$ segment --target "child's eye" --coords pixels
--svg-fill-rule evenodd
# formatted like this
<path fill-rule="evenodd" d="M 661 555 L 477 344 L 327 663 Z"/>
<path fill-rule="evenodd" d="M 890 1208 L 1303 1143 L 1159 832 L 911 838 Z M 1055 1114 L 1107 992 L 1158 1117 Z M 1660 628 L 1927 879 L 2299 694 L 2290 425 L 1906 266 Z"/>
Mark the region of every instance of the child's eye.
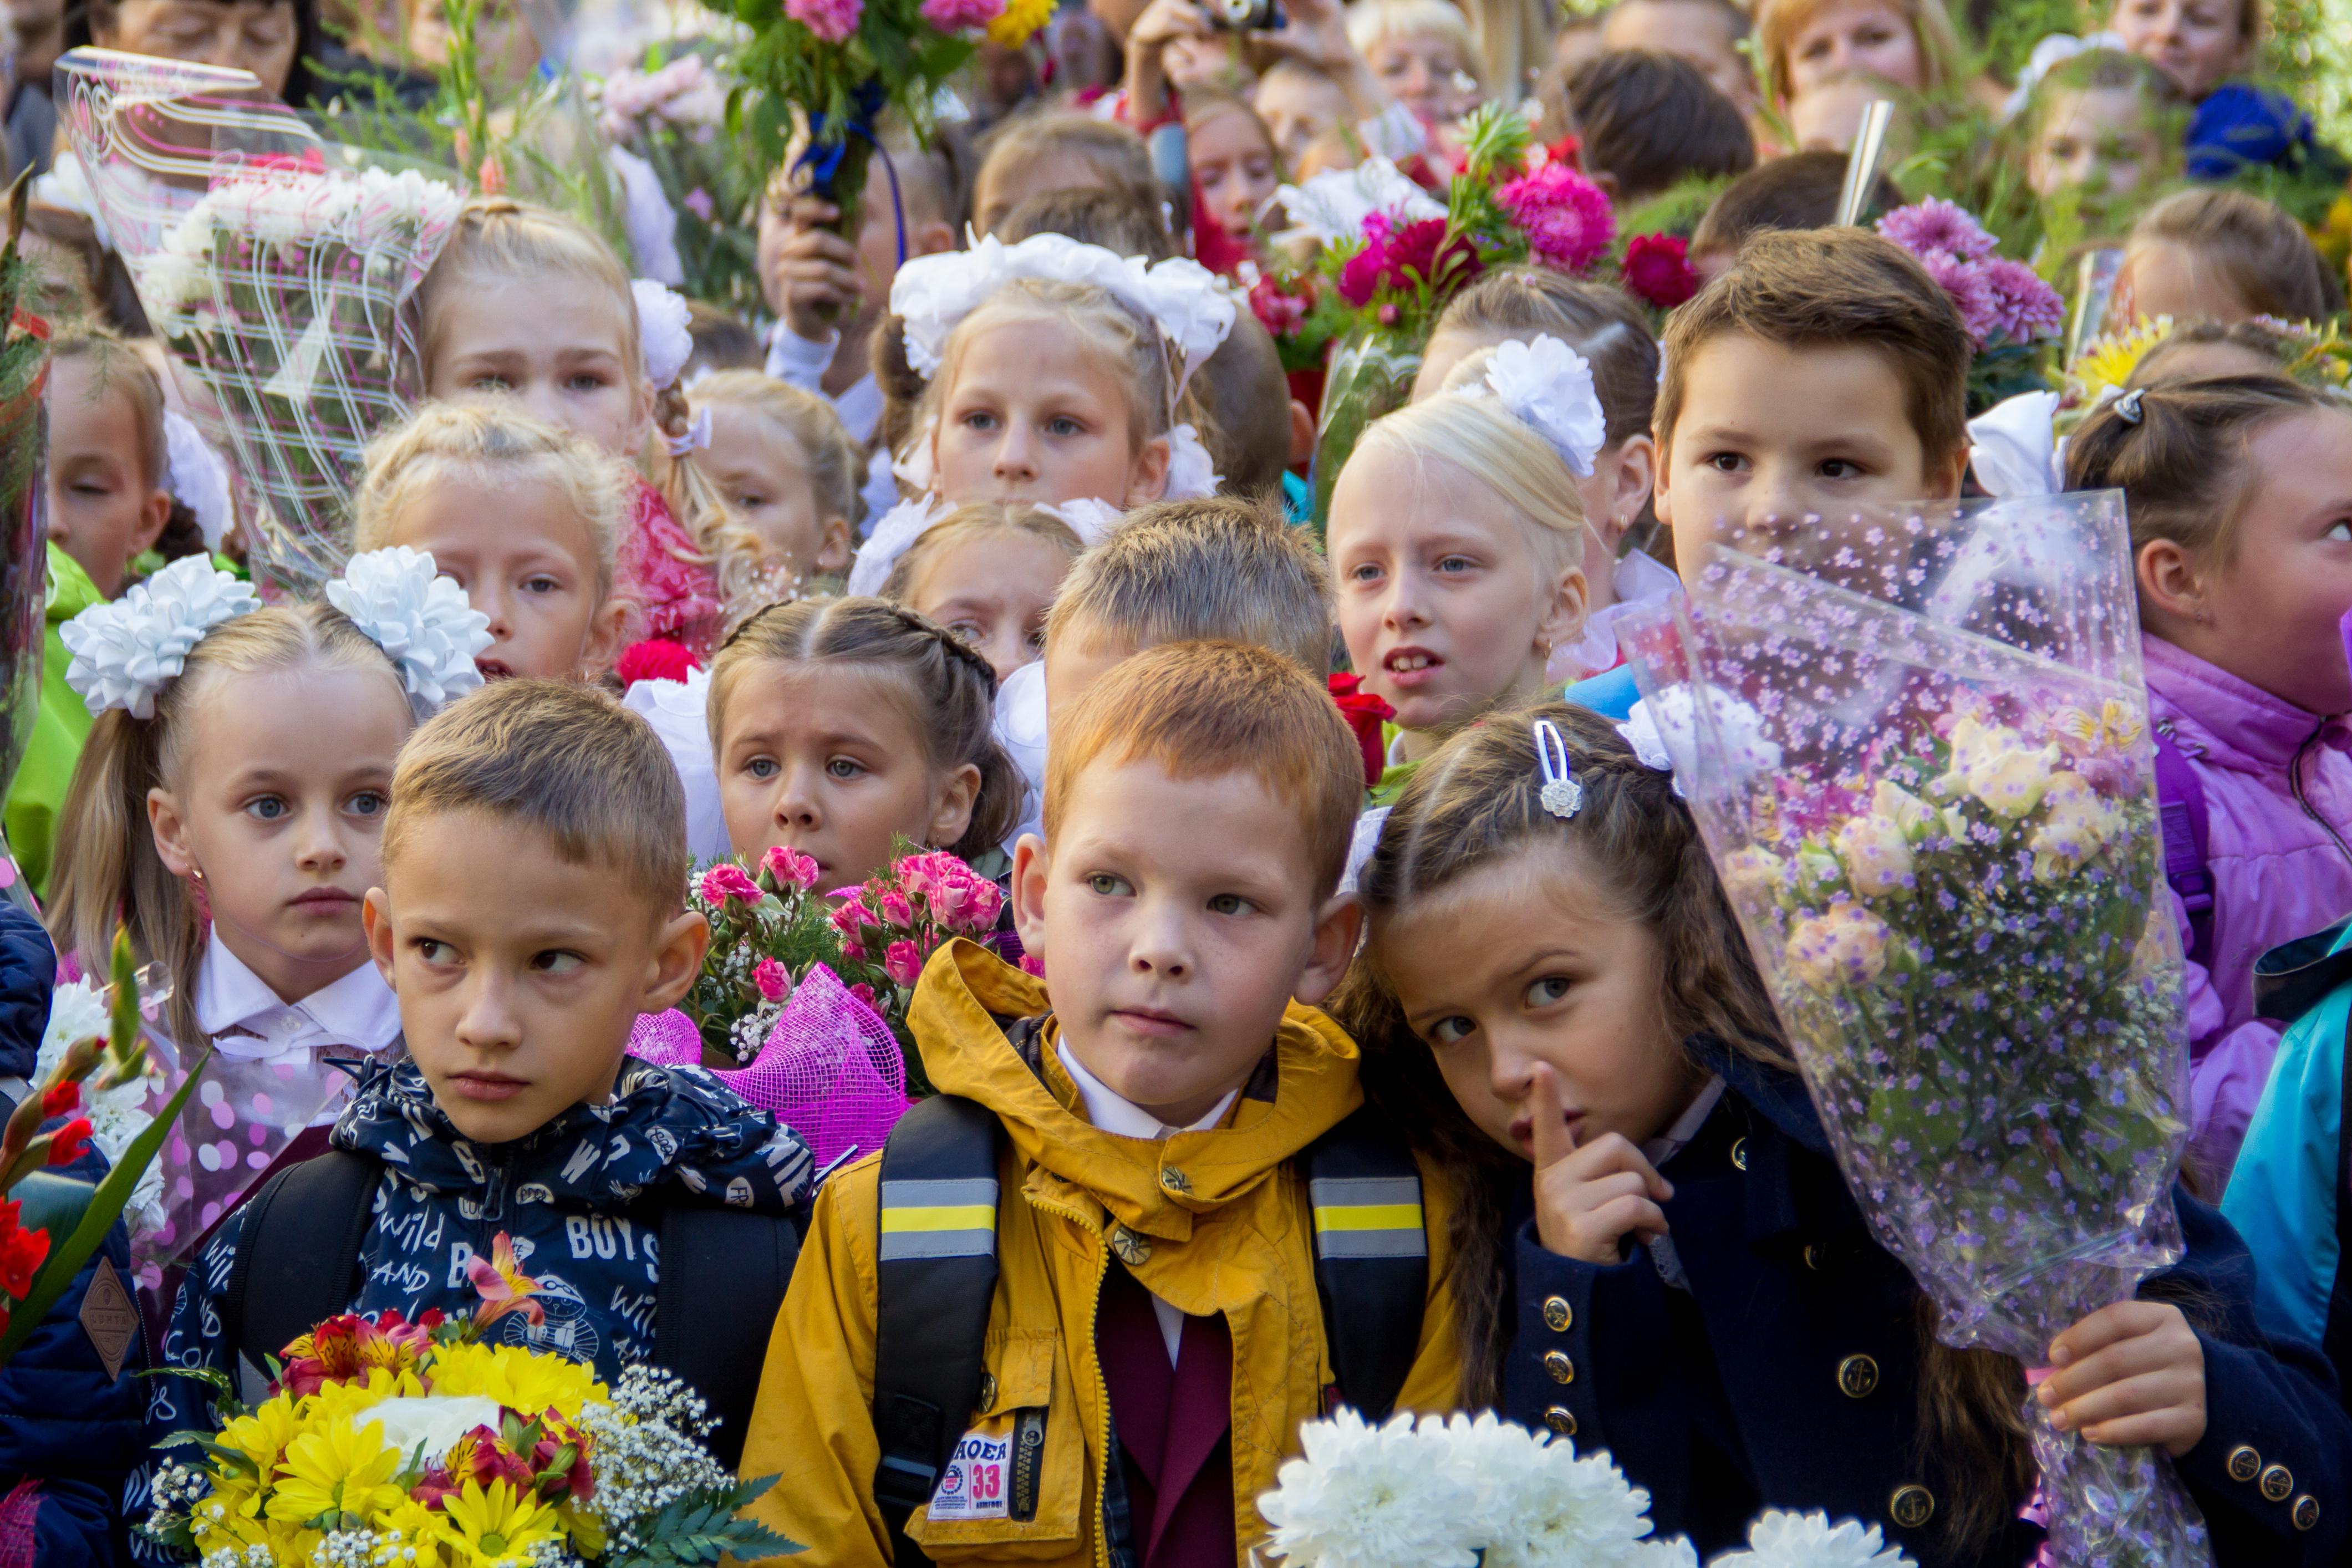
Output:
<path fill-rule="evenodd" d="M 1705 466 L 1723 473 L 1734 473 L 1739 471 L 1745 467 L 1747 460 L 1742 455 L 1732 452 L 1719 452 L 1709 455 L 1703 461 Z"/>
<path fill-rule="evenodd" d="M 1228 916 L 1238 915 L 1247 912 L 1252 907 L 1246 900 L 1237 895 L 1230 894 L 1215 895 L 1208 900 L 1208 907 L 1212 913 Z"/>
<path fill-rule="evenodd" d="M 1820 477 L 1826 479 L 1838 480 L 1862 478 L 1864 472 L 1861 466 L 1846 459 L 1832 458 L 1823 460 L 1818 467 L 1817 471 Z"/>
<path fill-rule="evenodd" d="M 774 777 L 781 773 L 780 765 L 774 759 L 763 755 L 754 757 L 744 764 L 743 771 L 754 778 L 764 780 Z"/>
<path fill-rule="evenodd" d="M 1465 1016 L 1450 1016 L 1435 1021 L 1428 1029 L 1428 1038 L 1433 1045 L 1449 1046 L 1457 1044 L 1477 1030 L 1475 1021 Z"/>
<path fill-rule="evenodd" d="M 1048 421 L 1047 427 L 1048 433 L 1057 437 L 1068 437 L 1085 434 L 1085 426 L 1077 421 L 1066 416 L 1060 416 Z"/>
<path fill-rule="evenodd" d="M 599 374 L 579 371 L 566 379 L 567 389 L 576 392 L 592 392 L 600 390 L 607 384 L 606 379 Z"/>
<path fill-rule="evenodd" d="M 579 953 L 562 950 L 551 950 L 535 954 L 530 962 L 532 969 L 540 973 L 554 975 L 566 975 L 576 972 L 585 965 L 585 959 Z"/>
<path fill-rule="evenodd" d="M 346 804 L 346 809 L 353 815 L 364 817 L 372 817 L 381 815 L 386 808 L 386 798 L 381 791 L 363 790 L 354 794 Z"/>
<path fill-rule="evenodd" d="M 2344 542 L 2352 542 L 2352 522 L 2340 520 L 2330 526 L 2324 536 L 2327 541 Z"/>
<path fill-rule="evenodd" d="M 484 374 L 477 377 L 468 384 L 469 390 L 495 392 L 511 391 L 511 385 L 506 377 L 496 374 Z"/>
<path fill-rule="evenodd" d="M 448 944 L 430 939 L 418 939 L 413 944 L 413 950 L 420 961 L 431 966 L 440 966 L 455 962 L 455 951 Z"/>
<path fill-rule="evenodd" d="M 1570 988 L 1571 984 L 1567 978 L 1559 976 L 1546 976 L 1536 981 L 1528 986 L 1526 995 L 1527 1004 L 1532 1007 L 1541 1007 L 1552 1005 L 1564 998 Z"/>
<path fill-rule="evenodd" d="M 732 498 L 732 504 L 741 510 L 755 510 L 767 504 L 766 498 L 755 493 L 744 492 Z"/>
<path fill-rule="evenodd" d="M 969 618 L 961 618 L 949 624 L 949 629 L 968 640 L 976 642 L 984 639 L 984 628 L 978 623 Z"/>
<path fill-rule="evenodd" d="M 1367 583 L 1375 581 L 1382 575 L 1381 568 L 1373 563 L 1361 563 L 1349 569 L 1347 575 L 1349 580 L 1353 582 Z"/>
<path fill-rule="evenodd" d="M 1113 875 L 1097 873 L 1087 877 L 1087 882 L 1092 891 L 1102 897 L 1128 897 L 1133 890 L 1125 879 Z"/>
<path fill-rule="evenodd" d="M 245 808 L 247 814 L 257 820 L 265 822 L 278 821 L 291 814 L 291 805 L 282 798 L 273 795 L 267 795 L 249 800 Z"/>
<path fill-rule="evenodd" d="M 863 765 L 853 760 L 844 757 L 835 757 L 826 763 L 826 774 L 836 779 L 846 780 L 853 779 L 865 774 L 867 771 Z"/>
<path fill-rule="evenodd" d="M 973 411 L 962 416 L 961 422 L 966 428 L 976 431 L 985 431 L 995 428 L 996 420 L 992 414 L 985 411 Z"/>
<path fill-rule="evenodd" d="M 1435 570 L 1441 573 L 1457 574 L 1475 569 L 1476 563 L 1471 558 L 1456 554 L 1441 557 L 1435 564 Z"/>
<path fill-rule="evenodd" d="M 562 585 L 560 581 L 548 574 L 535 574 L 526 579 L 522 584 L 526 592 L 542 595 L 559 593 Z"/>

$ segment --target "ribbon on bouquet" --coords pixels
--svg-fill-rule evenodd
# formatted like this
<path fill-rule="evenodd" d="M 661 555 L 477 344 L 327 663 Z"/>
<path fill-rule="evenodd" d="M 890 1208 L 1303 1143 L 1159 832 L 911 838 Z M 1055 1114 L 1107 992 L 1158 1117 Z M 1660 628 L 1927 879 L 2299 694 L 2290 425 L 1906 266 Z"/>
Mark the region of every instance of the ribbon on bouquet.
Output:
<path fill-rule="evenodd" d="M 852 135 L 867 142 L 881 159 L 889 183 L 893 206 L 898 264 L 903 265 L 908 258 L 904 215 L 899 183 L 890 153 L 875 134 L 875 124 L 887 100 L 879 79 L 868 79 L 852 93 L 852 109 L 840 138 L 829 141 L 825 137 L 829 116 L 821 111 L 809 112 L 810 144 L 794 163 L 794 171 L 808 170 L 811 194 L 826 200 L 835 200 L 834 184 Z"/>

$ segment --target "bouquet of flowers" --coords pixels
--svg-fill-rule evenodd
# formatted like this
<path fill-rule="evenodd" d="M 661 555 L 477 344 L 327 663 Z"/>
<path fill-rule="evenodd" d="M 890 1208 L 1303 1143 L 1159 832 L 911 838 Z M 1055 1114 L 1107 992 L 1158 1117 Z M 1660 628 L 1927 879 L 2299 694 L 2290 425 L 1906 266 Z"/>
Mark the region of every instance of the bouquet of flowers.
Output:
<path fill-rule="evenodd" d="M 1973 416 L 2018 393 L 2047 389 L 2042 344 L 2056 340 L 2065 328 L 2064 301 L 2028 265 L 1994 255 L 1999 240 L 1969 214 L 1951 203 L 1934 197 L 1885 215 L 1877 223 L 1878 232 L 1915 256 L 1952 300 L 1977 349 L 1969 377 L 1969 410 Z"/>
<path fill-rule="evenodd" d="M 646 69 L 620 69 L 593 86 L 602 132 L 611 145 L 641 159 L 653 171 L 676 211 L 675 244 L 686 296 L 726 308 L 747 320 L 766 310 L 757 274 L 755 203 L 761 195 L 760 171 L 740 156 L 723 132 L 731 82 L 701 53 L 687 52 L 667 60 L 651 59 Z"/>
<path fill-rule="evenodd" d="M 699 873 L 688 889 L 688 904 L 709 921 L 711 937 L 700 974 L 683 1005 L 709 1050 L 738 1063 L 751 1061 L 769 1035 L 799 983 L 816 963 L 838 964 L 840 943 L 814 886 L 819 875 L 816 861 L 783 845 L 768 849 L 754 870 L 735 860 L 719 861 Z"/>
<path fill-rule="evenodd" d="M 906 1019 L 915 985 L 933 952 L 958 937 L 984 942 L 993 931 L 1003 906 L 1003 891 L 950 852 L 929 851 L 899 855 L 889 868 L 854 891 L 837 893 L 830 919 L 841 940 L 841 973 L 854 994 L 876 1008 L 899 1039 L 906 1058 L 909 1091 L 920 1095 L 931 1092 Z"/>
<path fill-rule="evenodd" d="M 2054 1335 L 2179 1256 L 2170 1184 L 2187 1134 L 2180 946 L 2168 912 L 2126 521 L 2119 495 L 2105 492 L 1807 521 L 1762 558 L 1719 550 L 1684 608 L 1646 618 L 1625 633 L 1642 690 L 1777 1002 L 1845 1177 L 1880 1242 L 1902 1261 L 1939 1309 L 1941 1337 L 2039 1362 Z M 2059 1561 L 2126 1565 L 2207 1562 L 2195 1509 L 2155 1450 L 2101 1447 L 2051 1428 L 2036 1405 L 2031 1413 Z"/>
<path fill-rule="evenodd" d="M 248 1411 L 222 1393 L 218 1433 L 177 1433 L 158 1447 L 197 1448 L 201 1461 L 163 1466 L 154 1485 L 155 1506 L 141 1534 L 222 1568 L 257 1562 L 506 1568 L 583 1562 L 615 1565 L 717 1562 L 724 1552 L 748 1559 L 796 1552 L 799 1546 L 735 1514 L 767 1490 L 775 1478 L 739 1482 L 698 1442 L 711 1429 L 701 1400 L 669 1373 L 634 1365 L 609 1389 L 585 1365 L 551 1353 L 484 1342 L 482 1331 L 508 1311 L 540 1312 L 507 1235 L 498 1234 L 491 1257 L 470 1262 L 482 1305 L 463 1319 L 427 1310 L 413 1324 L 397 1310 L 330 1318 L 270 1360 L 271 1396 Z"/>
<path fill-rule="evenodd" d="M 0 563 L 0 702 L 5 702 L 5 724 L 0 727 L 0 791 L 11 785 L 31 736 L 37 710 L 48 594 L 44 483 L 44 400 L 50 360 L 48 322 L 18 310 L 18 302 L 38 280 L 18 249 L 31 183 L 21 178 L 6 201 L 6 240 L 0 247 L 0 536 L 6 542 Z M 0 889 L 15 887 L 13 874 Z M 0 864 L 13 865 L 0 849 Z"/>
<path fill-rule="evenodd" d="M 401 160 L 324 143 L 283 105 L 249 101 L 256 89 L 246 73 L 78 49 L 59 62 L 69 141 L 131 268 L 142 307 L 173 361 L 199 428 L 230 456 L 258 511 L 254 563 L 295 586 L 331 578 L 348 552 L 348 503 L 365 441 L 407 409 L 395 378 L 416 347 L 403 307 L 446 242 L 466 193 L 453 176 Z"/>

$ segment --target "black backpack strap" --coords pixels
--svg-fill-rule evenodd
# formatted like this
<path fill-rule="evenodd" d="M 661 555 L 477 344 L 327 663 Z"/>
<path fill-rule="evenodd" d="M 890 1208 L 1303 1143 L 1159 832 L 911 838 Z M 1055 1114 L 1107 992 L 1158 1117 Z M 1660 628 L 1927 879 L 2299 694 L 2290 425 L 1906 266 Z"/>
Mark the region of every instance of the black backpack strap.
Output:
<path fill-rule="evenodd" d="M 996 1234 L 1002 1126 L 993 1112 L 962 1097 L 939 1095 L 918 1102 L 896 1125 L 886 1144 L 880 1169 L 877 1338 L 873 1417 L 880 1451 L 873 1495 L 891 1531 L 894 1560 L 900 1567 L 928 1561 L 903 1531 L 914 1510 L 927 1503 L 981 1397 L 984 1343 L 997 1275 Z"/>
<path fill-rule="evenodd" d="M 1317 1282 L 1339 1402 L 1353 1406 L 1370 1422 L 1390 1415 L 1418 1352 L 1428 1289 L 1428 1258 L 1420 1173 L 1401 1133 L 1367 1105 L 1317 1139 L 1300 1156 L 1313 1209 Z"/>
<path fill-rule="evenodd" d="M 759 1381 L 753 1370 L 761 1367 L 796 1262 L 801 1239 L 790 1216 L 730 1208 L 672 1203 L 662 1213 L 655 1331 L 655 1360 L 697 1390 L 719 1423 L 705 1442 L 729 1470 L 738 1468 Z"/>
<path fill-rule="evenodd" d="M 347 1310 L 360 1288 L 360 1250 L 373 1218 L 373 1196 L 383 1166 L 373 1156 L 334 1150 L 285 1167 L 245 1200 L 246 1215 L 221 1312 L 227 1372 L 234 1377 L 266 1375 L 266 1360 L 328 1318 Z"/>

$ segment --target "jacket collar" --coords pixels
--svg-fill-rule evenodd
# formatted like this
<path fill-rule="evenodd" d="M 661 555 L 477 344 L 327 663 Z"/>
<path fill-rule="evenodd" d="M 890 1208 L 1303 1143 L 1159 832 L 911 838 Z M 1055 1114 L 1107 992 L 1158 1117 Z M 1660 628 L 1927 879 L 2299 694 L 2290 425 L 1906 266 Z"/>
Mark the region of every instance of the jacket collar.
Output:
<path fill-rule="evenodd" d="M 1796 1075 L 1762 1066 L 1708 1037 L 1697 1036 L 1687 1045 L 1703 1064 L 1721 1075 L 1727 1088 L 1710 1126 L 1695 1143 L 1737 1135 L 1744 1144 L 1738 1200 L 1744 1210 L 1743 1228 L 1749 1246 L 1762 1251 L 1787 1246 L 1797 1240 L 1835 1237 L 1866 1229 L 1865 1222 L 1842 1176 L 1817 1110 L 1802 1080 Z"/>
<path fill-rule="evenodd" d="M 2232 771 L 2275 774 L 2284 771 L 2315 731 L 2326 730 L 2328 740 L 2341 747 L 2352 740 L 2343 716 L 2325 717 L 2308 712 L 2149 633 L 2142 636 L 2146 683 L 2158 706 L 2156 717 L 2168 723 L 2183 748 Z"/>
<path fill-rule="evenodd" d="M 1015 1150 L 1033 1169 L 1029 1184 L 1051 1188 L 1062 1199 L 1087 1198 L 1133 1231 L 1180 1242 L 1190 1237 L 1193 1215 L 1209 1212 L 1257 1186 L 1361 1103 L 1357 1049 L 1339 1028 L 1318 1011 L 1293 1004 L 1278 1028 L 1267 1060 L 1218 1124 L 1152 1141 L 1120 1136 L 1089 1121 L 1077 1086 L 1058 1058 L 1058 1021 L 1044 1018 L 1034 1069 L 1005 1034 L 1015 1021 L 1051 1011 L 1043 984 L 971 942 L 957 940 L 931 956 L 915 993 L 909 1019 L 935 1088 L 976 1100 L 998 1114 Z"/>
<path fill-rule="evenodd" d="M 225 1055 L 257 1060 L 289 1058 L 334 1046 L 371 1054 L 383 1052 L 401 1037 L 402 1028 L 397 1001 L 373 963 L 363 961 L 349 973 L 297 1003 L 287 1004 L 221 941 L 216 931 L 210 936 L 197 980 L 195 1022 Z"/>

